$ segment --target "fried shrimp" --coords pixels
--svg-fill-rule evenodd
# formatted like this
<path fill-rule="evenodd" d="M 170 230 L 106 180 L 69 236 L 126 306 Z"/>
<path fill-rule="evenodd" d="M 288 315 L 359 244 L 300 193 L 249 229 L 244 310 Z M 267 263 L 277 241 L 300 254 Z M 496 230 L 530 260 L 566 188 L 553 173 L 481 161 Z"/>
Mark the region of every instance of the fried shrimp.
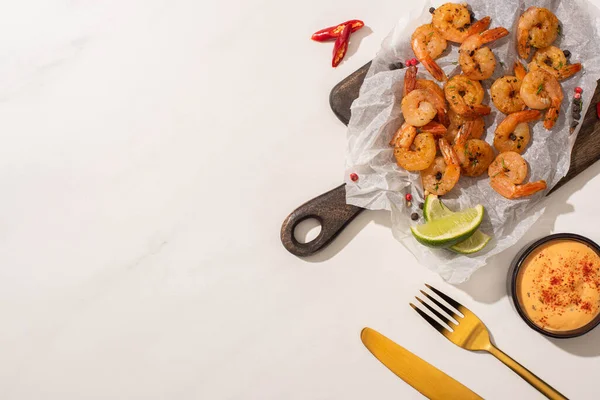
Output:
<path fill-rule="evenodd" d="M 437 98 L 436 102 L 444 104 L 444 109 L 447 111 L 447 107 L 446 107 L 444 91 L 438 86 L 438 84 L 433 81 L 424 79 L 417 79 L 415 85 L 416 89 L 426 89 L 435 94 Z M 447 112 L 446 112 L 442 114 L 438 113 L 438 118 L 439 122 L 445 125 L 448 125 Z"/>
<path fill-rule="evenodd" d="M 515 64 L 515 76 L 504 76 L 496 80 L 491 87 L 490 92 L 492 101 L 496 108 L 505 114 L 509 114 L 520 111 L 525 109 L 526 105 L 521 98 L 520 91 L 522 80 L 526 74 L 525 69 L 520 62 L 516 61 Z"/>
<path fill-rule="evenodd" d="M 432 23 L 435 28 L 446 40 L 457 43 L 462 43 L 468 36 L 482 32 L 488 28 L 491 21 L 490 17 L 485 17 L 478 21 L 472 24 L 470 12 L 465 4 L 447 3 L 439 7 L 433 12 Z"/>
<path fill-rule="evenodd" d="M 568 64 L 567 59 L 564 54 L 564 52 L 557 47 L 553 46 L 551 46 L 537 50 L 532 59 L 529 65 L 529 70 L 534 71 L 538 69 L 543 69 L 550 73 L 559 80 L 563 80 L 568 78 L 581 70 L 583 66 L 579 63 L 573 64 Z"/>
<path fill-rule="evenodd" d="M 448 113 L 449 120 L 449 124 L 445 138 L 449 143 L 454 144 L 457 135 L 459 131 L 462 127 L 467 121 L 472 121 L 473 123 L 471 130 L 470 138 L 475 139 L 480 139 L 483 135 L 485 127 L 485 123 L 483 117 L 478 117 L 474 119 L 469 119 L 456 114 L 451 108 Z"/>
<path fill-rule="evenodd" d="M 464 75 L 457 75 L 446 82 L 444 89 L 446 99 L 449 103 L 451 109 L 459 115 L 469 118 L 475 118 L 484 115 L 488 115 L 491 111 L 490 107 L 481 104 L 484 97 L 484 90 L 480 83 L 469 78 Z"/>
<path fill-rule="evenodd" d="M 540 110 L 548 109 L 545 116 L 544 125 L 546 129 L 551 129 L 558 118 L 558 115 L 563 98 L 562 88 L 556 78 L 549 73 L 542 69 L 529 72 L 524 78 L 521 86 L 520 93 L 522 99 L 529 108 Z"/>
<path fill-rule="evenodd" d="M 514 199 L 531 195 L 539 191 L 546 189 L 547 186 L 544 180 L 522 184 L 527 175 L 528 169 L 526 161 L 517 152 L 504 152 L 499 154 L 489 167 L 488 172 L 490 179 L 490 186 L 499 194 L 508 199 Z"/>
<path fill-rule="evenodd" d="M 406 95 L 402 100 L 401 105 L 402 113 L 406 121 L 412 126 L 419 127 L 426 125 L 434 119 L 436 115 L 440 115 L 443 120 L 445 120 L 446 110 L 445 102 L 441 99 L 433 92 L 428 89 L 415 89 Z"/>
<path fill-rule="evenodd" d="M 528 122 L 534 121 L 540 118 L 541 114 L 538 110 L 527 110 L 517 112 L 509 115 L 497 126 L 494 139 L 494 147 L 500 152 L 506 152 L 510 151 L 518 153 L 523 153 L 530 140 L 530 131 Z"/>
<path fill-rule="evenodd" d="M 559 20 L 551 11 L 545 8 L 535 7 L 529 7 L 519 18 L 517 29 L 517 50 L 520 57 L 524 59 L 528 59 L 530 55 L 531 47 L 538 48 L 544 48 L 549 46 L 557 39 L 559 28 Z"/>
<path fill-rule="evenodd" d="M 447 78 L 444 72 L 434 60 L 442 54 L 447 47 L 447 40 L 434 28 L 432 24 L 426 24 L 417 28 L 412 35 L 411 40 L 412 49 L 416 57 L 437 81 L 442 81 L 447 79 Z"/>
<path fill-rule="evenodd" d="M 460 167 L 458 158 L 453 149 L 444 138 L 439 139 L 439 146 L 442 156 L 436 157 L 431 165 L 426 169 L 421 172 L 421 178 L 424 190 L 436 195 L 443 195 L 449 192 L 456 184 L 460 177 Z"/>
<path fill-rule="evenodd" d="M 465 39 L 459 49 L 459 63 L 464 75 L 473 80 L 483 80 L 492 76 L 496 66 L 496 60 L 492 50 L 488 47 L 482 47 L 483 45 L 499 39 L 509 34 L 508 30 L 502 27 L 487 30 L 479 34 L 472 35 Z"/>
<path fill-rule="evenodd" d="M 470 135 L 473 125 L 472 120 L 463 125 L 456 138 L 453 148 L 459 160 L 463 173 L 467 176 L 475 177 L 484 173 L 494 158 L 494 152 L 490 145 L 485 141 L 478 139 L 470 139 Z"/>
<path fill-rule="evenodd" d="M 416 134 L 416 128 L 411 126 L 403 135 L 406 135 L 396 141 L 394 150 L 394 154 L 397 164 L 401 167 L 409 171 L 419 171 L 424 170 L 430 166 L 434 160 L 436 155 L 436 145 L 433 133 L 427 132 Z M 414 140 L 410 140 L 411 135 Z"/>

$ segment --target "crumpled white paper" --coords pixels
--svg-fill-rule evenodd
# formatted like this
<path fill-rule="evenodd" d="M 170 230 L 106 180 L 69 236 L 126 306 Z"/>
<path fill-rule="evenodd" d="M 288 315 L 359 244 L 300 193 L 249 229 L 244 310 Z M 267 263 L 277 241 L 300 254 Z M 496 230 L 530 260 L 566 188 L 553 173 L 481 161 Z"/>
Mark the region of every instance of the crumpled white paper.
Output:
<path fill-rule="evenodd" d="M 596 87 L 596 81 L 600 76 L 599 14 L 596 8 L 584 0 L 541 0 L 537 1 L 509 0 L 495 2 L 480 0 L 473 0 L 468 3 L 477 19 L 490 15 L 492 21 L 490 28 L 502 26 L 510 30 L 510 35 L 488 45 L 494 52 L 498 62 L 494 75 L 482 83 L 487 92 L 484 102 L 492 107 L 492 113 L 485 118 L 487 132 L 483 138 L 492 145 L 495 128 L 505 116 L 493 106 L 489 96 L 489 88 L 496 79 L 504 75 L 513 75 L 513 65 L 516 59 L 516 28 L 519 16 L 530 6 L 546 7 L 554 12 L 561 22 L 562 33 L 553 45 L 573 53 L 569 61 L 583 63 L 583 70 L 561 84 L 565 95 L 557 124 L 550 132 L 546 130 L 541 121 L 531 125 L 532 140 L 523 155 L 529 164 L 528 181 L 546 180 L 549 189 L 529 197 L 516 200 L 506 200 L 490 188 L 487 173 L 477 178 L 462 177 L 457 186 L 443 199 L 450 209 L 458 210 L 482 204 L 487 212 L 480 228 L 483 232 L 493 235 L 493 239 L 483 251 L 469 256 L 456 254 L 444 249 L 433 249 L 420 245 L 410 234 L 410 213 L 419 212 L 418 203 L 424 200 L 419 173 L 409 173 L 396 165 L 389 141 L 403 121 L 400 106 L 405 70 L 390 70 L 390 64 L 415 57 L 410 45 L 410 37 L 415 28 L 431 21 L 430 6 L 440 6 L 443 2 L 427 3 L 417 15 L 405 14 L 383 42 L 361 88 L 359 97 L 352 105 L 352 115 L 348 127 L 346 161 L 346 203 L 373 210 L 383 209 L 391 210 L 393 235 L 414 254 L 420 263 L 437 272 L 447 281 L 455 284 L 465 281 L 492 256 L 515 244 L 536 221 L 545 209 L 545 194 L 568 172 L 572 147 L 581 124 L 570 136 L 574 87 L 580 86 L 584 89 L 582 117 L 586 114 Z M 461 73 L 458 64 L 458 45 L 449 43 L 449 48 L 443 56 L 436 60 L 449 77 Z M 414 197 L 411 208 L 407 207 L 404 196 L 409 191 Z M 421 65 L 417 77 L 433 79 Z M 353 171 L 359 175 L 359 181 L 353 183 L 348 177 Z"/>

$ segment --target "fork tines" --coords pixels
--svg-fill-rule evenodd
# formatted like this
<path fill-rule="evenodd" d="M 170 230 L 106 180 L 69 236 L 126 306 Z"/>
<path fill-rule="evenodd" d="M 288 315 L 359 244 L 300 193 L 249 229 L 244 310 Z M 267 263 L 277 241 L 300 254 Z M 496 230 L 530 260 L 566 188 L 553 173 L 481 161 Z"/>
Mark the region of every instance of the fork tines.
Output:
<path fill-rule="evenodd" d="M 433 314 L 450 327 L 452 327 L 451 322 L 454 326 L 458 326 L 459 319 L 464 317 L 451 309 L 423 290 L 420 290 L 421 294 L 447 314 L 448 316 L 441 313 L 419 297 L 415 296 L 416 299 Z M 411 303 L 409 305 L 437 330 L 443 333 L 443 331 L 448 331 L 446 327 L 437 321 L 418 307 Z M 428 288 L 459 312 L 464 313 L 462 305 L 440 291 L 427 284 L 425 284 Z"/>

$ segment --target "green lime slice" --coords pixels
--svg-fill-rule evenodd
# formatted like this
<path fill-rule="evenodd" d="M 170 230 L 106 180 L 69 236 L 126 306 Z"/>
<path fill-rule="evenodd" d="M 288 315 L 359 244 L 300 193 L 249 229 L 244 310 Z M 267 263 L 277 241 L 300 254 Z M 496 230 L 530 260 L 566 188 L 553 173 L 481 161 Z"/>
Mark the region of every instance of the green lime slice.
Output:
<path fill-rule="evenodd" d="M 446 207 L 438 197 L 438 196 L 429 194 L 426 198 L 424 203 L 423 212 L 424 217 L 426 221 L 430 221 L 444 217 L 454 213 Z"/>
<path fill-rule="evenodd" d="M 464 254 L 472 254 L 477 252 L 483 249 L 488 243 L 492 238 L 479 230 L 478 230 L 473 233 L 473 235 L 464 241 L 450 247 L 449 249 L 457 253 Z"/>
<path fill-rule="evenodd" d="M 492 237 L 478 230 L 473 235 L 464 241 L 454 245 L 449 248 L 451 250 L 461 254 L 472 254 L 483 249 L 488 244 Z M 454 213 L 444 205 L 442 201 L 435 195 L 428 195 L 425 200 L 424 205 L 423 212 L 425 220 L 428 221 L 435 220 L 450 215 Z"/>
<path fill-rule="evenodd" d="M 435 220 L 432 220 L 424 224 L 411 227 L 411 231 L 417 240 L 424 245 L 431 247 L 448 247 L 454 245 L 463 241 L 470 237 L 478 228 L 482 221 L 484 213 L 484 209 L 482 205 L 459 212 L 453 213 Z"/>

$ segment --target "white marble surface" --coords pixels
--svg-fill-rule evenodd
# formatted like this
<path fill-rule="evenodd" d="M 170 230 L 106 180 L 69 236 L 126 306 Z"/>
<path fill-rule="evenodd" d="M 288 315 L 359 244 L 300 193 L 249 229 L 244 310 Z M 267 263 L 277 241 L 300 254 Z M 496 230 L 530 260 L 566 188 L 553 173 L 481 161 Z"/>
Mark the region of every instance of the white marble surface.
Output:
<path fill-rule="evenodd" d="M 370 59 L 399 14 L 409 8 L 410 1 L 374 0 L 284 2 L 271 0 L 209 2 L 156 0 L 102 1 L 4 1 L 0 19 L 0 179 L 4 195 L 0 197 L 0 399 L 417 399 L 421 396 L 379 364 L 359 342 L 360 328 L 370 325 L 461 381 L 487 399 L 539 398 L 536 391 L 489 355 L 469 353 L 451 344 L 419 319 L 407 304 L 425 281 L 439 286 L 475 311 L 491 329 L 499 346 L 571 398 L 597 398 L 597 372 L 600 366 L 600 329 L 580 339 L 552 342 L 529 329 L 512 310 L 504 291 L 507 266 L 517 248 L 500 255 L 465 284 L 454 288 L 421 266 L 392 238 L 386 212 L 364 212 L 323 254 L 304 260 L 289 255 L 279 243 L 279 228 L 284 217 L 300 203 L 341 183 L 346 131 L 327 107 L 330 87 Z M 574 231 L 600 241 L 598 205 L 600 164 L 596 164 L 553 195 L 544 217 L 520 244 L 551 232 Z M 314 30 L 350 18 L 363 18 L 370 27 L 355 36 L 348 59 L 335 71 L 330 66 L 331 47 L 308 40 Z"/>

